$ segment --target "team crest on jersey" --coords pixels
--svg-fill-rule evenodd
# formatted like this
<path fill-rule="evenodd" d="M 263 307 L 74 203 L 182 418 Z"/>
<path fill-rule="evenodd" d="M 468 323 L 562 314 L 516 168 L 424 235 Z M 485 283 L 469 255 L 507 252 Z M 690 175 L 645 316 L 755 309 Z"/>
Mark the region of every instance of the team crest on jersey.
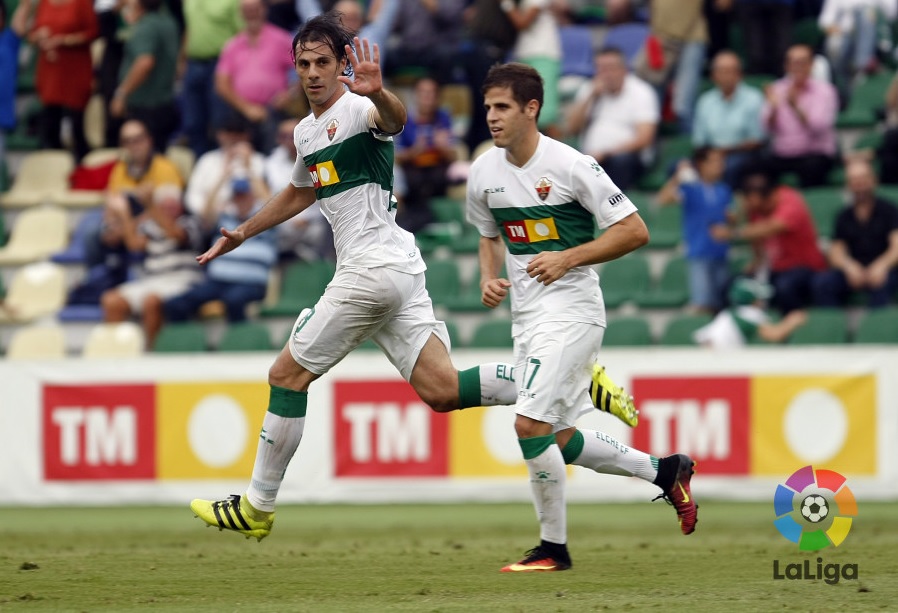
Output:
<path fill-rule="evenodd" d="M 327 125 L 326 128 L 327 134 L 329 141 L 333 140 L 340 122 L 336 119 L 332 119 Z"/>
<path fill-rule="evenodd" d="M 535 187 L 537 194 L 541 200 L 545 201 L 548 196 L 553 184 L 547 177 L 542 177 L 536 182 Z"/>

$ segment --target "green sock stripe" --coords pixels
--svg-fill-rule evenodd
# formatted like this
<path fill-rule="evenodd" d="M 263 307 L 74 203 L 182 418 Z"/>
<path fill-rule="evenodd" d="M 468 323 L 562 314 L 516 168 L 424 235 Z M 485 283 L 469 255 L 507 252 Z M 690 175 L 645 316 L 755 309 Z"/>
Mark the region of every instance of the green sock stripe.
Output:
<path fill-rule="evenodd" d="M 301 418 L 306 416 L 307 406 L 307 392 L 302 392 L 279 387 L 275 386 L 271 386 L 268 410 L 272 414 L 287 418 Z"/>
<path fill-rule="evenodd" d="M 579 457 L 583 450 L 585 443 L 585 438 L 581 431 L 575 430 L 576 431 L 562 450 L 562 454 L 565 462 L 565 464 L 571 464 Z"/>
<path fill-rule="evenodd" d="M 481 391 L 480 370 L 479 366 L 465 370 L 459 371 L 458 377 L 459 383 L 459 398 L 460 408 L 476 407 L 482 405 Z"/>
<path fill-rule="evenodd" d="M 522 450 L 524 459 L 529 460 L 539 456 L 548 449 L 551 445 L 555 443 L 555 437 L 552 433 L 547 435 L 521 439 L 517 439 Z"/>
<path fill-rule="evenodd" d="M 659 458 L 658 458 L 654 456 L 650 456 L 650 460 L 652 465 L 655 470 L 658 470 L 659 464 Z"/>

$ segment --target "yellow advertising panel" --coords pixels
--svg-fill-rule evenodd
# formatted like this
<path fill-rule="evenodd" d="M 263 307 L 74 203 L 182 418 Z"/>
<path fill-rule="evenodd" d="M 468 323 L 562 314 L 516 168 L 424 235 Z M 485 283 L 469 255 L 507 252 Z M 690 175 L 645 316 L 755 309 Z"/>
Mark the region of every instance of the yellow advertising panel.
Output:
<path fill-rule="evenodd" d="M 198 383 L 161 383 L 157 385 L 157 478 L 165 479 L 246 478 L 251 474 L 263 418 L 268 404 L 269 386 L 265 383 L 202 382 Z"/>
<path fill-rule="evenodd" d="M 874 375 L 834 376 L 761 376 L 753 378 L 751 384 L 751 474 L 782 476 L 803 465 L 825 466 L 847 475 L 875 475 L 877 454 L 876 423 L 876 380 Z"/>

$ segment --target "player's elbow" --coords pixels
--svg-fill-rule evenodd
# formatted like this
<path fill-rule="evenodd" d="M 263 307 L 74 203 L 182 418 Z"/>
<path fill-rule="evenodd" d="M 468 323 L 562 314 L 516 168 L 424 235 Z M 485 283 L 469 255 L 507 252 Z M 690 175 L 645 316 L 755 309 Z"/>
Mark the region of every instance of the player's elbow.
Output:
<path fill-rule="evenodd" d="M 650 234 L 648 229 L 644 222 L 639 218 L 639 223 L 633 224 L 630 229 L 630 240 L 633 251 L 634 250 L 644 246 L 650 242 Z"/>

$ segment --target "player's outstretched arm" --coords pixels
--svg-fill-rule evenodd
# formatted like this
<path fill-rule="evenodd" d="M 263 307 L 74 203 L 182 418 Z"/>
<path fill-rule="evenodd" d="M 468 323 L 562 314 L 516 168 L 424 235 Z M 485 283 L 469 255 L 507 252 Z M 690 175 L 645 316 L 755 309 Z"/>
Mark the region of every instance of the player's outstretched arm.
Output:
<path fill-rule="evenodd" d="M 352 92 L 370 98 L 375 106 L 375 122 L 380 130 L 388 134 L 396 134 L 400 132 L 407 120 L 407 113 L 404 106 L 396 95 L 384 88 L 380 64 L 379 48 L 377 44 L 371 45 L 368 40 L 354 37 L 355 50 L 350 46 L 346 45 L 346 53 L 353 71 L 354 79 L 344 76 L 338 77 Z"/>
<path fill-rule="evenodd" d="M 291 183 L 274 197 L 257 213 L 233 230 L 220 229 L 222 236 L 216 241 L 210 249 L 196 258 L 199 264 L 203 265 L 214 259 L 239 247 L 245 240 L 261 233 L 293 217 L 313 204 L 316 199 L 314 189 L 310 187 L 296 187 Z"/>

